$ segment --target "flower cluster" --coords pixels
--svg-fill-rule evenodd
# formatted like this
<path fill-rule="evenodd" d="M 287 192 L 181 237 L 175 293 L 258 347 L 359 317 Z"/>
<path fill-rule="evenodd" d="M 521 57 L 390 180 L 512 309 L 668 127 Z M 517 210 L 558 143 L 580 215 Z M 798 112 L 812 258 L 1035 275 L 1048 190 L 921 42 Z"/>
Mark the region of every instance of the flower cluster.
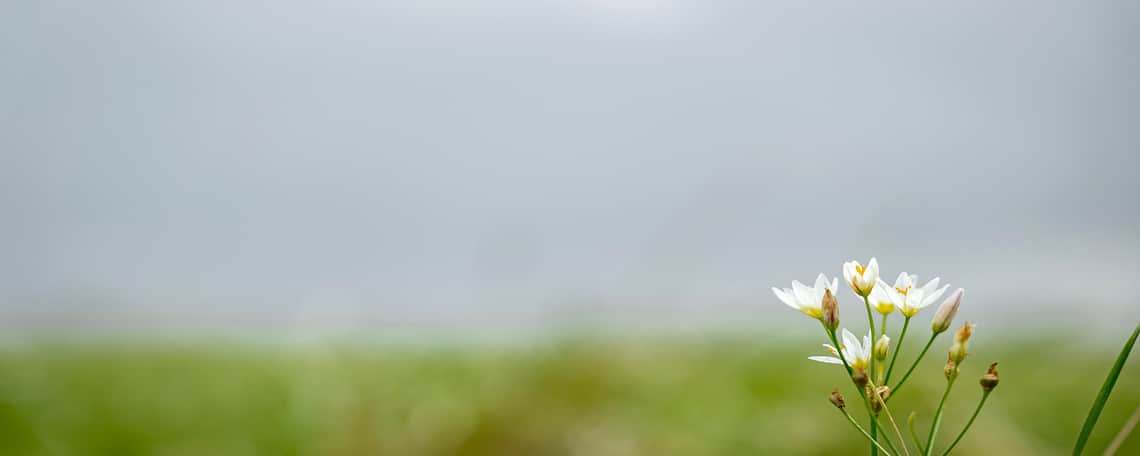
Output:
<path fill-rule="evenodd" d="M 890 286 L 880 278 L 880 268 L 877 259 L 873 258 L 865 266 L 856 260 L 844 263 L 842 269 L 845 283 L 864 302 L 869 330 L 860 338 L 846 328 L 839 329 L 838 292 L 839 280 L 820 273 L 811 287 L 793 280 L 791 288 L 772 288 L 776 297 L 787 305 L 820 322 L 830 343 L 822 344 L 831 356 L 808 356 L 810 360 L 843 366 L 867 409 L 869 418 L 869 432 L 847 413 L 845 398 L 835 389 L 828 398 L 870 442 L 872 455 L 879 453 L 911 455 L 910 449 L 890 411 L 888 400 L 897 395 L 939 335 L 950 328 L 963 299 L 964 289 L 958 288 L 943 299 L 931 318 L 929 339 L 898 381 L 893 381 L 892 375 L 912 319 L 944 296 L 949 286 L 936 277 L 921 285 L 916 275 L 902 271 Z M 911 440 L 918 453 L 928 456 L 934 454 L 935 439 L 941 422 L 943 409 L 951 389 L 968 354 L 968 343 L 975 326 L 967 322 L 955 332 L 943 372 L 947 380 L 946 388 L 933 419 L 930 431 L 924 444 L 914 432 L 913 422 L 915 415 L 911 415 Z M 983 392 L 974 417 L 998 382 L 995 362 L 980 380 Z M 888 332 L 889 317 L 897 310 L 904 320 L 894 347 Z M 956 446 L 973 422 L 973 418 L 941 455 L 947 454 Z M 893 440 L 879 419 L 881 412 L 885 413 L 896 435 Z M 880 321 L 877 329 L 874 313 L 879 313 Z"/>

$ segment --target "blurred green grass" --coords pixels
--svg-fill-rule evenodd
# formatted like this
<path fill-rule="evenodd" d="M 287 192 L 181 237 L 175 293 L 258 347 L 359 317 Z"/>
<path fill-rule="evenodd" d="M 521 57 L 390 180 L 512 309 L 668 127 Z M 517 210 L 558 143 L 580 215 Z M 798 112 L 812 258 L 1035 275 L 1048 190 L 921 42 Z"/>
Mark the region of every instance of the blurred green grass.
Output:
<path fill-rule="evenodd" d="M 23 342 L 0 345 L 0 454 L 196 454 L 541 454 L 548 455 L 697 454 L 860 454 L 867 447 L 826 399 L 832 387 L 849 385 L 838 366 L 810 362 L 804 357 L 818 353 L 816 341 L 759 335 L 689 335 L 654 337 L 573 337 L 529 343 L 374 343 L 346 340 L 293 343 L 208 338 Z M 941 441 L 948 442 L 964 423 L 981 392 L 975 381 L 991 360 L 1001 361 L 1002 382 L 957 454 L 1066 454 L 1070 447 L 1118 347 L 1057 345 L 1057 338 L 980 335 L 952 396 Z M 911 410 L 919 412 L 919 428 L 925 430 L 942 385 L 941 347 L 922 364 L 912 385 L 890 403 L 902 420 Z M 1134 361 L 1128 365 L 1089 445 L 1090 453 L 1100 452 L 1140 400 L 1140 371 Z M 1119 454 L 1140 454 L 1140 436 L 1131 437 Z M 844 390 L 855 417 L 866 419 L 849 386 Z M 899 361 L 909 363 L 915 340 Z"/>

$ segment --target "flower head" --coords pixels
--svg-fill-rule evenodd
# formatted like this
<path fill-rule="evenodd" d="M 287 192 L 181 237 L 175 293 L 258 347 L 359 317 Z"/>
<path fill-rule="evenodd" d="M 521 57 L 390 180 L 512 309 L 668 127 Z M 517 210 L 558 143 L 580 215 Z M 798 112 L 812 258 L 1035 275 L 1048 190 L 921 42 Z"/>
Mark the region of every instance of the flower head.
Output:
<path fill-rule="evenodd" d="M 861 265 L 858 261 L 852 261 L 844 263 L 843 268 L 844 277 L 848 284 L 857 295 L 864 296 L 868 296 L 876 285 L 879 274 L 879 267 L 876 258 L 871 258 L 866 266 Z"/>
<path fill-rule="evenodd" d="M 827 290 L 833 295 L 837 292 L 838 282 L 837 278 L 829 282 L 822 272 L 817 278 L 814 287 L 809 287 L 797 281 L 793 281 L 791 289 L 781 289 L 774 287 L 772 289 L 776 296 L 783 302 L 789 306 L 813 318 L 821 319 L 823 314 L 822 309 L 822 302 Z"/>
<path fill-rule="evenodd" d="M 837 356 L 812 356 L 808 359 L 815 361 L 834 364 L 843 364 L 843 360 L 837 357 L 842 350 L 842 356 L 847 362 L 850 367 L 855 370 L 865 369 L 872 355 L 872 348 L 871 337 L 869 333 L 864 337 L 861 344 L 859 340 L 856 336 L 846 329 L 842 329 L 842 343 L 838 349 L 828 344 L 822 345 L 831 353 Z"/>
<path fill-rule="evenodd" d="M 893 287 L 880 280 L 875 288 L 877 290 L 882 289 L 882 294 L 871 300 L 873 303 L 881 301 L 884 294 L 905 317 L 912 317 L 935 302 L 942 296 L 949 285 L 945 285 L 939 288 L 940 278 L 934 278 L 921 287 L 916 287 L 918 277 L 904 272 L 897 277 Z"/>

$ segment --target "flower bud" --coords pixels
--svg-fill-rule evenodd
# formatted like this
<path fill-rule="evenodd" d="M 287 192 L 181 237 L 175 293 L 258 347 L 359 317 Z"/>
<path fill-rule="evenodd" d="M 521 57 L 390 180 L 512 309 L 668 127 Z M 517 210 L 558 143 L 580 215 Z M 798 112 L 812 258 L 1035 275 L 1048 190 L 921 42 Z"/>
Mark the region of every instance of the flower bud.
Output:
<path fill-rule="evenodd" d="M 829 397 L 829 401 L 835 406 L 839 409 L 845 409 L 845 399 L 843 395 L 839 393 L 837 388 L 835 388 Z"/>
<path fill-rule="evenodd" d="M 955 339 L 949 351 L 949 356 L 956 364 L 960 364 L 964 360 L 967 355 L 968 343 L 969 339 L 972 334 L 974 325 L 968 322 L 966 322 L 955 334 Z"/>
<path fill-rule="evenodd" d="M 838 304 L 836 299 L 829 288 L 827 289 L 821 303 L 821 312 L 822 310 L 821 320 L 825 328 L 829 331 L 833 332 L 837 329 L 839 325 Z"/>
<path fill-rule="evenodd" d="M 884 334 L 878 339 L 874 345 L 873 350 L 873 354 L 876 360 L 883 361 L 887 359 L 889 350 L 889 337 Z"/>
<path fill-rule="evenodd" d="M 860 367 L 856 369 L 852 372 L 852 379 L 854 383 L 857 387 L 861 389 L 865 387 L 869 383 L 869 378 L 865 369 Z"/>
<path fill-rule="evenodd" d="M 932 321 L 931 327 L 933 332 L 937 334 L 944 332 L 949 328 L 956 314 L 961 302 L 965 289 L 959 288 L 952 293 L 939 307 L 936 312 Z"/>
<path fill-rule="evenodd" d="M 958 375 L 958 368 L 956 363 L 952 358 L 948 358 L 948 359 L 944 367 L 944 374 L 947 380 L 954 380 Z"/>
<path fill-rule="evenodd" d="M 995 362 L 991 364 L 987 371 L 981 378 L 979 382 L 985 392 L 990 392 L 999 384 L 999 380 L 997 365 L 999 364 Z"/>

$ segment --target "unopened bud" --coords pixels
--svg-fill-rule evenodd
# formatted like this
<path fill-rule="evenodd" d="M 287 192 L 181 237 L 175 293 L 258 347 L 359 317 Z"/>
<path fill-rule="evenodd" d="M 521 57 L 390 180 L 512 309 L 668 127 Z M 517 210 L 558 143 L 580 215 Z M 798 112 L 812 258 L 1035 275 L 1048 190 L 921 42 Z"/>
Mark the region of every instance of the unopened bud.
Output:
<path fill-rule="evenodd" d="M 955 339 L 949 351 L 949 356 L 956 364 L 960 364 L 964 360 L 968 353 L 968 343 L 969 339 L 972 334 L 974 326 L 971 323 L 967 322 L 955 333 Z"/>
<path fill-rule="evenodd" d="M 985 392 L 990 392 L 998 385 L 999 381 L 998 371 L 997 367 L 998 363 L 995 362 L 991 364 L 988 370 L 980 379 L 980 384 Z"/>
<path fill-rule="evenodd" d="M 845 409 L 845 399 L 843 395 L 839 393 L 837 388 L 832 391 L 829 397 L 829 401 L 835 406 L 839 409 Z"/>
<path fill-rule="evenodd" d="M 951 358 L 947 360 L 947 361 L 944 367 L 944 374 L 947 380 L 955 380 L 958 374 L 958 369 L 957 365 L 954 360 Z"/>
<path fill-rule="evenodd" d="M 869 380 L 866 370 L 862 368 L 858 368 L 853 371 L 852 375 L 852 379 L 854 383 L 858 388 L 862 389 L 868 384 Z"/>
<path fill-rule="evenodd" d="M 936 312 L 931 323 L 932 331 L 936 334 L 942 333 L 950 327 L 960 305 L 965 289 L 959 288 L 952 293 L 939 307 Z"/>
<path fill-rule="evenodd" d="M 834 331 L 838 328 L 839 324 L 838 304 L 836 299 L 830 289 L 826 289 L 825 294 L 821 303 L 821 312 L 822 310 L 821 320 L 824 326 L 829 331 Z"/>
<path fill-rule="evenodd" d="M 873 348 L 873 354 L 876 360 L 883 361 L 887 359 L 889 350 L 889 342 L 890 340 L 888 336 L 884 334 L 877 340 Z"/>

